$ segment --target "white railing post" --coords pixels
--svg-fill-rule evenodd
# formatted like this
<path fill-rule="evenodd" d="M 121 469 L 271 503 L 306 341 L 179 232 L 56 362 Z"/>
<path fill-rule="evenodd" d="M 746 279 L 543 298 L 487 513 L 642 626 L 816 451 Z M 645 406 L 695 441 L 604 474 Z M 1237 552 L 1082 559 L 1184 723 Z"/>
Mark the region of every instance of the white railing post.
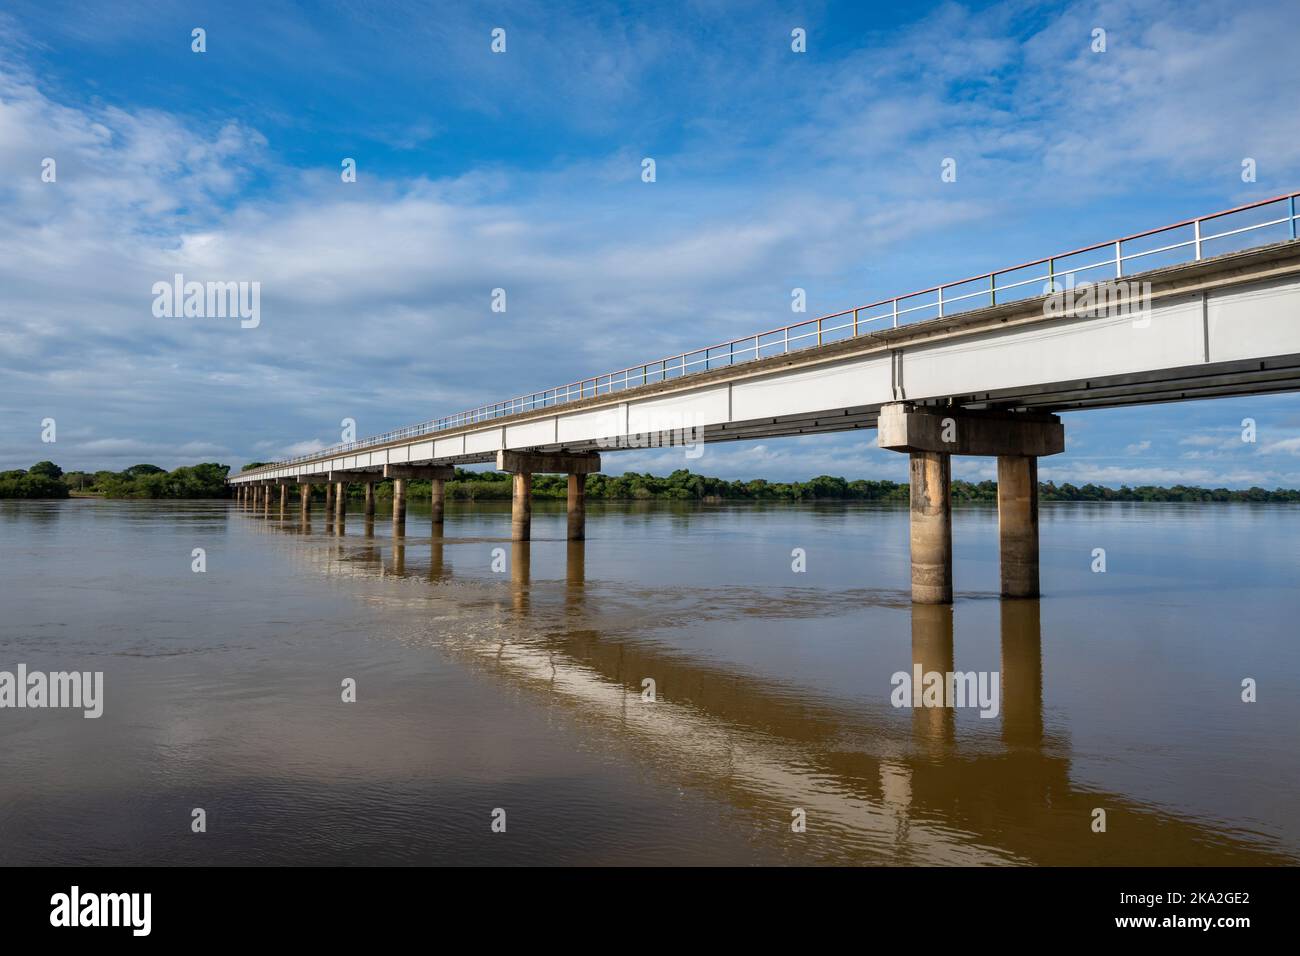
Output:
<path fill-rule="evenodd" d="M 898 328 L 898 301 L 896 297 L 892 301 L 892 328 Z"/>
<path fill-rule="evenodd" d="M 1122 262 L 1121 241 L 1117 240 L 1115 243 L 1116 269 L 1116 277 L 1118 278 L 1122 277 Z"/>
<path fill-rule="evenodd" d="M 1201 240 L 1201 219 L 1194 220 L 1194 240 L 1195 260 L 1199 261 L 1202 257 Z"/>

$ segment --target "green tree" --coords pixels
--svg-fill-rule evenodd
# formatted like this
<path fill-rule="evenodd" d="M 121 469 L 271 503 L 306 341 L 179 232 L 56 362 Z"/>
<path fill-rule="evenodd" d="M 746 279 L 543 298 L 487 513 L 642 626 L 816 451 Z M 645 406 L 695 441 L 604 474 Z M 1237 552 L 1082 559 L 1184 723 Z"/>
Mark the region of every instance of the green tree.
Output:
<path fill-rule="evenodd" d="M 62 477 L 63 471 L 60 467 L 49 460 L 37 462 L 28 469 L 28 474 L 36 476 L 41 476 L 53 479 L 58 479 Z"/>

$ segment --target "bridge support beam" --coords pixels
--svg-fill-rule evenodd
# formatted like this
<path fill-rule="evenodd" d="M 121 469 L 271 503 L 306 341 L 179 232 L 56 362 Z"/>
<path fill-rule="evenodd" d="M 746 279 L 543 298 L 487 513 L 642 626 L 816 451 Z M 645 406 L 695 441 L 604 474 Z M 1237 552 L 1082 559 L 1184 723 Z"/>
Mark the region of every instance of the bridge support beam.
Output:
<path fill-rule="evenodd" d="M 594 453 L 573 453 L 569 452 L 541 453 L 501 450 L 497 454 L 497 470 L 513 473 L 512 516 L 512 541 L 526 541 L 530 539 L 531 515 L 531 486 L 533 473 L 567 473 L 569 477 L 568 486 L 568 537 L 572 540 L 582 540 L 585 536 L 585 479 L 587 474 L 600 471 L 600 456 Z"/>
<path fill-rule="evenodd" d="M 365 484 L 365 498 L 364 513 L 366 521 L 373 521 L 375 514 L 375 504 L 374 481 L 367 481 Z"/>
<path fill-rule="evenodd" d="M 305 482 L 299 484 L 300 508 L 301 515 L 303 519 L 307 519 L 310 515 L 311 503 L 311 485 Z"/>
<path fill-rule="evenodd" d="M 406 478 L 394 478 L 392 482 L 393 491 L 392 514 L 392 532 L 394 537 L 405 537 L 406 510 Z"/>
<path fill-rule="evenodd" d="M 1001 592 L 1004 597 L 1036 597 L 1039 593 L 1037 457 L 1064 451 L 1064 429 L 1057 415 L 925 407 L 897 403 L 884 406 L 879 416 L 877 442 L 880 447 L 910 453 L 912 594 L 914 603 L 939 604 L 952 602 L 952 561 L 950 493 L 950 456 L 955 455 L 997 456 L 1000 544 Z"/>
<path fill-rule="evenodd" d="M 383 477 L 390 479 L 400 478 L 407 479 L 438 479 L 447 480 L 454 477 L 455 467 L 450 465 L 433 465 L 421 466 L 399 465 L 384 465 Z"/>
<path fill-rule="evenodd" d="M 280 498 L 279 505 L 279 510 L 282 517 L 287 510 L 288 500 L 288 483 L 279 483 Z"/>
<path fill-rule="evenodd" d="M 325 484 L 325 511 L 327 520 L 332 519 L 334 507 L 334 483 L 327 481 Z"/>
<path fill-rule="evenodd" d="M 1001 593 L 1003 597 L 1030 598 L 1040 596 L 1039 573 L 1038 500 L 1037 458 L 1030 456 L 1005 456 L 998 457 L 998 504 Z"/>
<path fill-rule="evenodd" d="M 345 517 L 348 483 L 344 481 L 337 481 L 333 483 L 335 495 L 335 516 L 337 521 L 342 522 Z"/>

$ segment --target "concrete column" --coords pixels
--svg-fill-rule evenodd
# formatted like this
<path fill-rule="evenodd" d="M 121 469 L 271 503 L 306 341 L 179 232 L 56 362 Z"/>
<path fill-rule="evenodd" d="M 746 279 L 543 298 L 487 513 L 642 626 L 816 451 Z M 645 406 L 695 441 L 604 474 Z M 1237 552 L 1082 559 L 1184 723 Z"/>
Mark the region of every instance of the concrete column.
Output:
<path fill-rule="evenodd" d="M 299 483 L 300 507 L 301 514 L 305 518 L 310 515 L 311 503 L 311 485 L 304 483 Z"/>
<path fill-rule="evenodd" d="M 511 532 L 513 541 L 530 541 L 531 509 L 531 473 L 525 472 L 516 472 L 513 477 L 512 515 Z"/>
<path fill-rule="evenodd" d="M 332 518 L 334 507 L 334 490 L 333 483 L 326 483 L 325 510 L 327 518 Z"/>
<path fill-rule="evenodd" d="M 950 483 L 950 454 L 939 452 L 915 451 L 910 454 L 910 524 L 912 601 L 921 604 L 949 604 L 953 600 Z"/>
<path fill-rule="evenodd" d="M 345 514 L 347 495 L 347 482 L 334 482 L 335 502 L 335 510 L 336 518 L 341 520 Z"/>
<path fill-rule="evenodd" d="M 365 502 L 364 513 L 367 521 L 373 521 L 375 513 L 375 489 L 373 481 L 368 481 L 364 483 L 365 491 Z"/>
<path fill-rule="evenodd" d="M 406 504 L 406 485 L 407 479 L 395 477 L 392 481 L 393 493 L 392 516 L 394 537 L 405 536 Z"/>
<path fill-rule="evenodd" d="M 433 533 L 437 536 L 441 536 L 444 523 L 445 489 L 444 479 L 434 478 L 431 481 L 431 510 Z"/>
<path fill-rule="evenodd" d="M 1032 456 L 999 456 L 997 475 L 1000 549 L 1001 594 L 1005 597 L 1037 597 L 1039 593 L 1039 555 L 1037 458 Z"/>
<path fill-rule="evenodd" d="M 288 499 L 288 484 L 279 484 L 280 496 L 279 508 L 282 518 L 287 509 Z"/>
<path fill-rule="evenodd" d="M 567 499 L 568 517 L 568 540 L 577 541 L 585 539 L 585 496 L 586 474 L 580 474 L 570 473 L 568 477 Z"/>

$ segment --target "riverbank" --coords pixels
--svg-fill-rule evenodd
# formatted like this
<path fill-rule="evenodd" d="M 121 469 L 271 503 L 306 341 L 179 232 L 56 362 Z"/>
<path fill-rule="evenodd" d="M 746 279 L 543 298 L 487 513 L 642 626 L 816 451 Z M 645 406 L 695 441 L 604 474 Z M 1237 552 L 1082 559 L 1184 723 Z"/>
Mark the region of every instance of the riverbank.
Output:
<path fill-rule="evenodd" d="M 850 479 L 823 475 L 801 482 L 774 482 L 763 479 L 728 480 L 679 469 L 666 476 L 629 472 L 620 475 L 590 474 L 585 490 L 589 499 L 616 501 L 659 500 L 707 501 L 908 501 L 909 485 L 888 480 Z M 203 463 L 168 471 L 151 464 L 138 464 L 122 471 L 66 472 L 47 460 L 24 470 L 0 472 L 0 498 L 50 499 L 83 497 L 197 500 L 227 498 L 232 492 L 225 482 L 231 468 L 218 463 Z M 1126 486 L 1040 482 L 1039 494 L 1041 501 L 1200 502 L 1300 503 L 1300 489 L 1235 489 L 1192 486 Z M 449 501 L 504 500 L 511 498 L 511 475 L 497 471 L 473 472 L 458 468 L 444 490 Z M 993 481 L 971 482 L 956 480 L 950 484 L 953 502 L 997 502 L 997 484 Z M 532 492 L 535 499 L 564 499 L 568 493 L 566 475 L 534 475 Z M 408 498 L 425 497 L 431 492 L 429 481 L 414 480 L 409 483 Z M 375 490 L 380 499 L 391 497 L 391 482 L 380 481 Z M 349 487 L 349 498 L 363 498 L 362 485 L 354 483 Z M 314 486 L 313 495 L 324 499 L 324 486 Z"/>

